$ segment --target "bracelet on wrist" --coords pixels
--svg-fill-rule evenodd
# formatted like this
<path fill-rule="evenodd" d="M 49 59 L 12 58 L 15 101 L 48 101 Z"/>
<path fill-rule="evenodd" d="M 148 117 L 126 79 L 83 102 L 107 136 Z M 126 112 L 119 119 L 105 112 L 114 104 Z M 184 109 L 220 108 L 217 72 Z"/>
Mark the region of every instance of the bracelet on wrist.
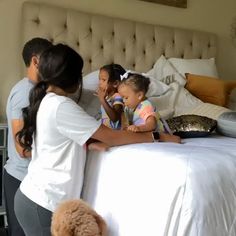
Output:
<path fill-rule="evenodd" d="M 158 142 L 160 138 L 160 136 L 159 132 L 155 131 L 156 132 L 152 132 L 153 142 Z"/>

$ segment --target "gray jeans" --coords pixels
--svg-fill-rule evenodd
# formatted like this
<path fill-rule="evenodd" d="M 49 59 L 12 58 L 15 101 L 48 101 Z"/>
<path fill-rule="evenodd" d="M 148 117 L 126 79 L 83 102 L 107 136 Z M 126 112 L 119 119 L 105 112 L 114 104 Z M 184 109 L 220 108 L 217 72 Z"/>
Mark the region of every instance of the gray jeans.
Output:
<path fill-rule="evenodd" d="M 15 195 L 15 203 L 14 207 L 16 216 L 18 220 L 26 235 L 27 236 L 51 236 L 50 230 L 51 224 L 51 222 L 52 212 L 40 206 L 26 197 L 22 192 L 18 189 Z"/>

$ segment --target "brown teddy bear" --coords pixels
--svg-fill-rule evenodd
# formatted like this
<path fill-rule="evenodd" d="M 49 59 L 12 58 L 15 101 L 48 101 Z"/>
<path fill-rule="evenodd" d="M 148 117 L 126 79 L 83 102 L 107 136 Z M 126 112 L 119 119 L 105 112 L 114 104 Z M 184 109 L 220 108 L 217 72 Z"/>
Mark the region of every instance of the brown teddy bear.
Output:
<path fill-rule="evenodd" d="M 69 200 L 61 203 L 53 214 L 52 218 L 51 229 L 52 236 L 107 236 L 107 227 L 105 222 L 102 217 L 95 212 L 91 207 L 82 200 L 78 199 L 79 200 Z"/>

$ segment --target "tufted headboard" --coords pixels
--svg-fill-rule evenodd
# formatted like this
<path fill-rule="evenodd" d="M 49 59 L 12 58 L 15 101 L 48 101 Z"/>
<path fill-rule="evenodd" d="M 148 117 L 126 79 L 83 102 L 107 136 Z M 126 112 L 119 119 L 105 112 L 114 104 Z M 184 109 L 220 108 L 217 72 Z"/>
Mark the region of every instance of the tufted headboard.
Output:
<path fill-rule="evenodd" d="M 23 44 L 32 37 L 45 37 L 55 43 L 62 42 L 69 45 L 81 54 L 85 63 L 84 70 L 84 74 L 97 69 L 101 66 L 112 62 L 121 64 L 124 68 L 145 72 L 150 69 L 162 53 L 167 57 L 192 58 L 207 58 L 216 57 L 216 36 L 211 33 L 181 29 L 149 24 L 88 13 L 70 9 L 63 8 L 42 3 L 28 2 L 23 3 L 23 19 L 22 23 L 23 33 Z"/>

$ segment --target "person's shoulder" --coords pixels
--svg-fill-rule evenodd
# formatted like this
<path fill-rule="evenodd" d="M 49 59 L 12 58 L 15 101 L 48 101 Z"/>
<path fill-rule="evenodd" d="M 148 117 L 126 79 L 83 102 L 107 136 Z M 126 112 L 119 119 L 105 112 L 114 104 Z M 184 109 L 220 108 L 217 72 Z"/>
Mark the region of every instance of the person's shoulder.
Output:
<path fill-rule="evenodd" d="M 11 90 L 8 97 L 8 100 L 13 100 L 17 101 L 24 100 L 23 103 L 27 100 L 28 102 L 28 96 L 30 91 L 33 87 L 33 83 L 28 80 L 27 78 L 23 78 L 14 85 Z"/>
<path fill-rule="evenodd" d="M 11 91 L 14 92 L 18 91 L 21 92 L 25 92 L 25 90 L 29 90 L 34 86 L 33 82 L 31 82 L 28 78 L 24 77 L 24 78 L 18 81 L 13 87 Z"/>
<path fill-rule="evenodd" d="M 64 104 L 65 103 L 73 105 L 77 105 L 72 99 L 66 96 L 61 96 L 54 93 L 48 93 L 45 98 L 45 100 L 50 100 L 50 102 L 52 102 L 56 105 Z"/>
<path fill-rule="evenodd" d="M 152 106 L 152 103 L 147 99 L 143 100 L 140 104 L 142 104 L 142 106 Z"/>
<path fill-rule="evenodd" d="M 49 100 L 61 103 L 62 102 L 64 102 L 68 100 L 69 99 L 65 96 L 61 96 L 56 94 L 52 92 L 50 92 L 46 94 L 45 99 L 45 100 Z"/>
<path fill-rule="evenodd" d="M 147 99 L 146 99 L 141 102 L 140 103 L 138 106 L 138 108 L 141 110 L 143 110 L 146 109 L 144 110 L 149 109 L 147 110 L 151 109 L 155 110 L 155 108 L 151 102 Z"/>

